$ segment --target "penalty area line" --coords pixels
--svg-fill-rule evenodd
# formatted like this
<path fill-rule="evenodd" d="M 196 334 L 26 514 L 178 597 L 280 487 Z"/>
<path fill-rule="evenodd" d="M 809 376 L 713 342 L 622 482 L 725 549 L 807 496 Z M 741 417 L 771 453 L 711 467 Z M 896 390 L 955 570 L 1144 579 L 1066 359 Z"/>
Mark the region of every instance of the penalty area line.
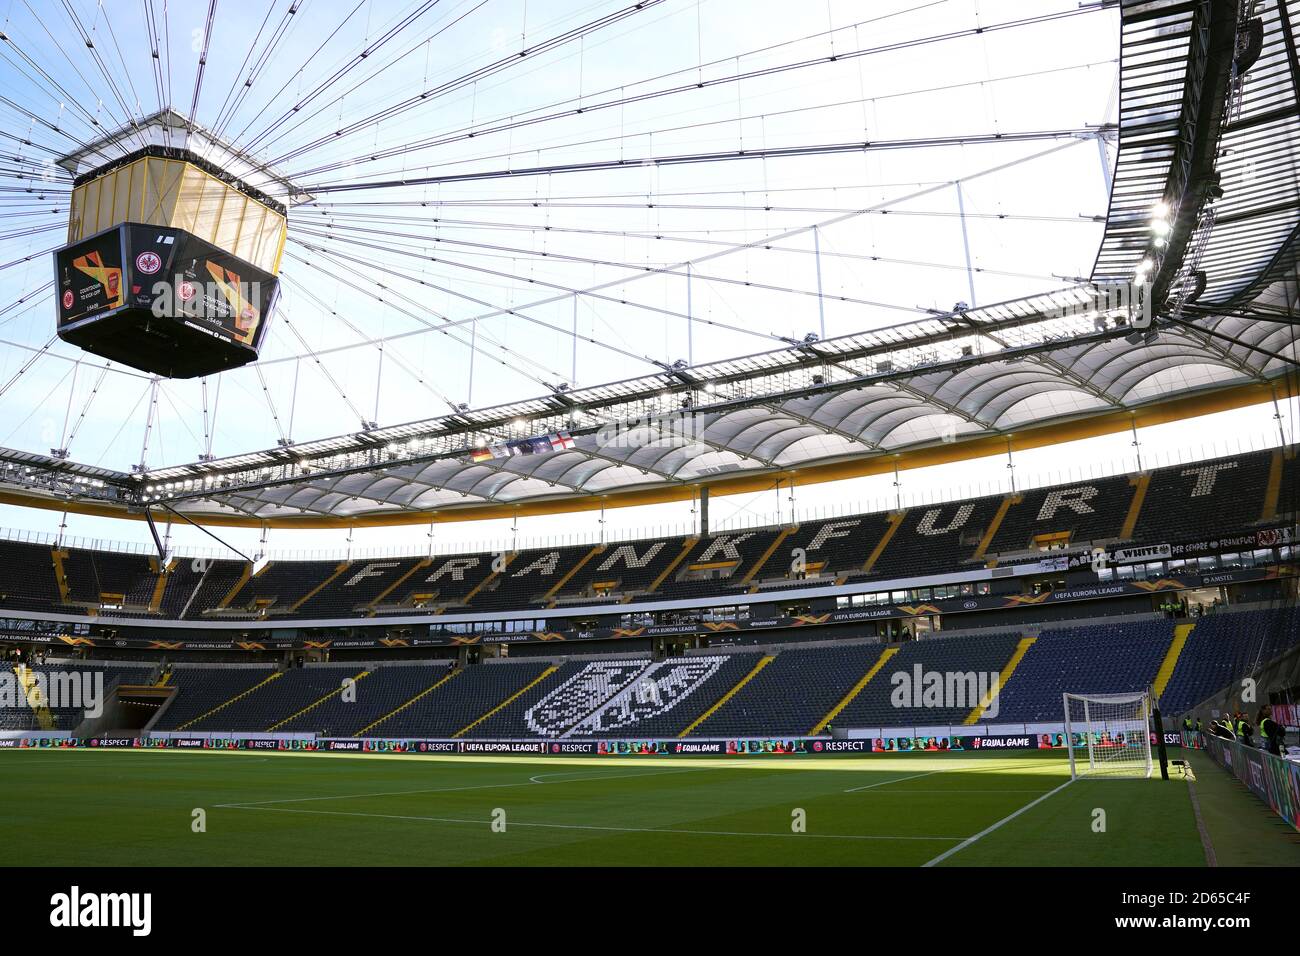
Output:
<path fill-rule="evenodd" d="M 622 833 L 673 834 L 728 837 L 778 837 L 872 841 L 919 841 L 956 842 L 962 838 L 948 836 L 828 834 L 745 831 L 715 831 L 678 828 L 630 827 L 510 821 L 508 825 L 515 827 Z M 490 818 L 472 819 L 341 811 L 315 810 L 295 808 L 243 805 L 220 805 L 225 809 L 353 817 L 461 825 L 484 826 L 491 823 Z"/>
<path fill-rule="evenodd" d="M 842 792 L 849 793 L 854 793 L 873 789 L 891 784 L 924 777 L 943 772 L 949 768 L 942 768 L 940 769 L 888 779 L 871 784 L 848 789 Z"/>
<path fill-rule="evenodd" d="M 542 778 L 550 774 L 539 774 L 524 782 L 520 781 L 448 787 L 411 789 L 399 791 L 336 794 L 332 795 L 277 799 L 261 801 L 241 801 L 214 805 L 222 809 L 238 809 L 262 807 L 272 804 L 314 802 L 379 797 L 449 793 L 488 789 L 507 789 L 548 784 Z M 649 776 L 709 770 L 715 768 L 698 767 L 670 770 L 656 770 L 555 781 L 549 785 L 589 782 L 600 782 L 606 779 L 618 779 L 636 776 Z M 592 773 L 588 769 L 570 773 Z"/>
<path fill-rule="evenodd" d="M 967 847 L 973 844 L 1067 787 L 1075 781 L 1071 779 L 1042 795 L 1003 818 L 922 865 L 924 868 L 933 867 Z"/>

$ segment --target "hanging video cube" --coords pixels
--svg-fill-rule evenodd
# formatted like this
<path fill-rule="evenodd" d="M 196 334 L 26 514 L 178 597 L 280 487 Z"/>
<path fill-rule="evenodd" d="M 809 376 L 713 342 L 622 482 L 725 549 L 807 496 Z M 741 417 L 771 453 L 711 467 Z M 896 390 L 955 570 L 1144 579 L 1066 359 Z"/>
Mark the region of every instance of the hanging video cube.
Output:
<path fill-rule="evenodd" d="M 74 176 L 66 245 L 55 253 L 58 337 L 89 352 L 142 371 L 172 379 L 211 375 L 255 361 L 277 301 L 279 264 L 286 236 L 286 206 L 247 180 L 288 192 L 289 184 L 168 110 L 59 159 Z M 102 158 L 129 143 L 143 140 L 146 145 L 105 164 Z M 178 140 L 204 143 L 204 155 L 169 144 Z"/>
<path fill-rule="evenodd" d="M 124 223 L 55 252 L 59 337 L 85 350 L 131 367 L 170 378 L 192 378 L 238 367 L 256 360 L 278 293 L 278 278 L 183 230 Z"/>

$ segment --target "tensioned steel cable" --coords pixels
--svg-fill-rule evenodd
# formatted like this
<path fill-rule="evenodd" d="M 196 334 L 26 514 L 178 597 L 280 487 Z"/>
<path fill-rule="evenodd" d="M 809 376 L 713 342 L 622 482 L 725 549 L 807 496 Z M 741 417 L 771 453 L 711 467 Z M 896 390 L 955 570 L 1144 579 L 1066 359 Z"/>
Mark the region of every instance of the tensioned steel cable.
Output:
<path fill-rule="evenodd" d="M 398 312 L 411 318 L 433 331 L 440 331 L 458 343 L 495 361 L 495 357 L 476 345 L 476 339 L 482 338 L 495 348 L 550 376 L 552 381 L 563 379 L 561 374 L 525 354 L 511 349 L 486 330 L 474 332 L 469 343 L 455 335 L 452 330 L 474 324 L 477 320 L 453 320 L 424 303 L 418 302 L 395 289 L 371 279 L 370 282 L 382 291 L 383 295 L 363 289 L 351 283 L 344 284 L 365 296 L 386 305 L 391 305 L 387 298 L 396 298 L 410 305 L 414 312 L 394 307 Z M 329 278 L 337 278 L 337 273 L 330 272 L 314 262 L 293 254 L 295 260 Z M 335 312 L 302 283 L 292 280 L 300 291 L 323 308 Z M 331 258 L 332 264 L 359 279 L 365 279 L 358 270 Z M 548 386 L 548 382 L 523 370 L 511 366 L 512 370 L 539 384 Z M 364 339 L 365 333 L 353 323 L 343 319 L 346 325 Z M 422 311 L 431 314 L 440 321 L 441 325 L 433 325 L 423 316 Z M 394 273 L 400 277 L 428 286 L 411 277 Z M 457 404 L 445 396 L 439 395 L 455 408 Z M 382 351 L 384 343 L 378 342 L 374 345 Z"/>
<path fill-rule="evenodd" d="M 289 276 L 285 276 L 286 280 L 302 294 L 324 311 L 336 318 L 348 329 L 364 339 L 365 335 L 359 328 L 336 309 L 331 309 L 317 296 L 310 292 L 306 285 Z M 387 357 L 409 375 L 421 386 L 454 409 L 457 405 L 447 394 L 440 391 L 432 385 L 417 371 L 413 369 L 398 355 L 392 355 Z M 382 344 L 375 345 L 382 359 L 384 352 Z"/>
<path fill-rule="evenodd" d="M 651 131 L 640 130 L 581 140 L 567 140 L 550 144 L 539 144 L 514 152 L 485 154 L 469 158 L 419 166 L 404 165 L 398 170 L 377 171 L 370 175 L 390 175 L 396 171 L 406 175 L 416 171 L 426 171 L 470 162 L 509 159 L 521 152 L 534 154 L 540 158 L 540 153 L 575 149 L 643 139 L 647 136 L 687 132 L 719 126 L 742 126 L 746 122 L 763 121 L 790 115 L 804 115 L 824 109 L 838 109 L 891 98 L 931 92 L 937 89 L 951 89 L 963 86 L 984 86 L 1005 80 L 1019 79 L 1080 68 L 1067 67 L 1055 70 L 1016 75 L 992 81 L 981 81 L 913 91 L 883 96 L 875 96 L 777 111 L 716 119 L 668 127 L 658 127 Z M 300 179 L 342 168 L 352 168 L 385 158 L 384 151 L 372 151 L 346 161 L 331 163 L 290 173 L 291 178 Z M 417 151 L 467 140 L 484 135 L 477 128 L 466 135 L 451 135 L 438 142 L 427 141 L 416 149 L 400 148 L 396 155 L 404 160 Z M 514 126 L 503 126 L 491 131 L 513 131 Z M 558 114 L 553 118 L 566 118 L 572 114 Z"/>
<path fill-rule="evenodd" d="M 811 146 L 758 148 L 663 156 L 648 156 L 507 169 L 501 169 L 375 181 L 302 184 L 303 190 L 313 194 L 363 191 L 367 190 L 557 175 L 623 169 L 638 169 L 719 162 L 919 149 L 1072 139 L 1095 138 L 1094 130 L 1070 130 L 1066 129 L 1003 134 L 998 133 L 963 136 L 840 143 Z"/>
<path fill-rule="evenodd" d="M 368 42 L 363 50 L 354 56 L 308 93 L 300 97 L 287 116 L 293 115 L 312 102 L 331 86 L 369 57 L 377 52 L 436 6 L 439 0 L 426 0 L 418 8 L 389 29 L 373 42 Z M 246 150 L 251 151 L 263 140 L 274 132 L 285 121 L 283 117 L 273 123 L 245 145 Z"/>
<path fill-rule="evenodd" d="M 647 273 L 686 278 L 686 274 L 671 268 L 576 256 L 546 251 L 430 236 L 424 236 L 360 227 L 343 227 L 342 232 L 357 235 L 387 236 L 417 239 L 431 244 L 489 250 L 525 257 L 622 269 L 637 273 Z M 915 308 L 907 307 L 849 296 L 822 293 L 817 291 L 767 283 L 761 281 L 719 276 L 692 271 L 689 278 L 705 282 L 736 286 L 877 307 L 917 312 Z M 295 233 L 346 241 L 337 231 L 324 233 L 300 227 Z M 531 279 L 530 283 L 561 289 L 566 287 Z M 459 267 L 455 261 L 439 256 L 435 261 Z M 358 241 L 357 245 L 382 250 L 384 245 L 364 243 Z M 579 294 L 577 289 L 567 289 L 574 294 Z M 676 317 L 687 318 L 683 313 Z M 734 248 L 736 244 L 726 244 Z"/>
<path fill-rule="evenodd" d="M 710 325 L 772 342 L 786 342 L 787 340 L 775 334 L 722 322 L 718 320 L 692 316 L 662 307 L 636 302 L 626 299 L 592 293 L 539 279 L 529 278 L 527 283 L 564 292 L 566 298 L 573 295 L 579 295 L 673 318 Z M 500 278 L 511 278 L 511 274 L 440 257 L 430 257 L 414 252 L 374 244 L 356 243 L 382 252 L 386 249 L 399 254 L 441 263 L 465 270 L 494 276 Z M 394 271 L 381 263 L 347 255 L 336 250 L 323 250 L 306 243 L 299 239 L 294 241 L 320 252 L 328 252 L 344 258 L 353 258 L 368 268 L 389 272 Z M 515 309 L 506 311 L 540 323 L 569 337 L 573 334 L 570 329 L 545 323 Z M 916 309 L 905 309 L 910 312 L 920 312 Z M 452 294 L 460 297 L 459 293 L 449 290 Z M 470 297 L 470 301 L 479 301 Z"/>
<path fill-rule="evenodd" d="M 219 138 L 230 100 L 238 89 L 241 94 L 247 91 L 251 83 L 251 79 L 240 89 L 240 78 L 256 50 L 272 14 L 275 8 L 273 3 L 269 3 L 263 19 L 251 42 L 243 60 L 240 65 L 234 72 L 234 79 L 227 91 L 212 123 L 214 138 Z M 295 1 L 290 6 L 281 21 L 287 21 L 289 17 L 296 13 L 298 5 Z M 269 55 L 269 51 L 260 59 L 265 60 Z M 238 102 L 234 108 L 238 109 Z"/>
<path fill-rule="evenodd" d="M 82 40 L 91 59 L 107 83 L 114 98 L 122 109 L 126 118 L 125 122 L 133 128 L 142 146 L 146 145 L 143 135 L 139 133 L 136 123 L 136 110 L 124 97 L 114 77 L 95 44 L 92 36 L 83 26 L 79 16 L 68 0 L 62 0 L 62 5 Z"/>
<path fill-rule="evenodd" d="M 195 123 L 200 95 L 205 74 L 217 4 L 217 0 L 209 0 L 209 4 L 203 32 L 203 39 L 199 57 L 191 104 L 187 120 L 187 136 L 192 134 Z"/>
<path fill-rule="evenodd" d="M 463 300 L 494 310 L 502 314 L 516 316 L 530 323 L 567 336 L 575 335 L 571 329 L 555 325 L 530 315 L 517 308 L 503 308 L 486 300 L 470 295 L 465 292 L 442 286 L 429 282 L 423 282 L 427 287 Z M 586 342 L 646 364 L 661 367 L 657 361 L 592 337 L 580 337 Z M 306 244 L 299 240 L 293 240 L 298 244 L 320 255 L 348 260 L 356 258 Z M 371 269 L 378 268 L 375 264 L 362 260 L 358 260 L 359 264 Z M 476 320 L 466 319 L 461 322 L 468 324 Z"/>
<path fill-rule="evenodd" d="M 640 2 L 546 39 L 515 54 L 498 59 L 482 67 L 358 120 L 349 123 L 327 136 L 319 138 L 271 159 L 268 165 L 280 165 L 326 143 L 336 142 L 346 136 L 407 111 L 421 104 L 499 73 L 527 57 L 545 53 L 618 23 L 661 4 L 667 0 L 642 0 Z"/>
<path fill-rule="evenodd" d="M 539 368 L 552 376 L 551 382 L 519 367 L 477 344 L 477 338 L 486 337 L 482 330 L 472 335 L 468 341 L 453 332 L 453 324 L 449 319 L 446 325 L 437 329 L 453 341 L 487 360 L 501 365 L 531 382 L 549 389 L 552 381 L 558 381 L 563 377 L 491 338 L 491 344 L 499 351 Z M 397 299 L 409 305 L 411 309 L 431 311 L 414 300 L 392 289 L 381 286 L 387 295 L 382 297 L 346 280 L 340 280 L 340 283 L 364 296 L 374 298 L 398 313 L 421 322 L 426 321 L 416 312 L 393 304 L 389 299 Z M 435 390 L 421 379 L 421 383 L 444 401 L 453 412 L 461 411 L 460 404 L 448 396 Z M 295 260 L 323 275 L 338 277 L 319 265 L 295 255 Z M 359 274 L 340 263 L 335 266 L 347 270 L 348 274 L 361 278 Z M 305 284 L 292 279 L 294 285 L 301 291 L 306 292 Z M 408 374 L 419 375 L 408 368 L 403 368 Z M 395 353 L 387 355 L 390 360 L 396 360 Z M 308 297 L 319 302 L 317 298 L 308 293 Z M 378 347 L 385 354 L 381 343 Z"/>
<path fill-rule="evenodd" d="M 747 248 L 757 248 L 769 243 L 782 241 L 810 232 L 815 228 L 825 229 L 877 209 L 885 208 L 914 200 L 952 186 L 952 182 L 943 182 L 920 188 L 882 202 L 840 214 L 816 223 L 783 230 L 746 244 L 737 249 L 723 250 L 676 263 L 677 267 L 693 266 L 727 256 Z M 970 182 L 1048 157 L 1078 144 L 1082 139 L 1070 143 L 1058 144 L 1031 154 L 996 164 L 958 178 L 956 182 Z M 596 284 L 581 291 L 588 293 L 621 286 L 638 281 L 646 276 L 634 276 Z M 535 308 L 571 298 L 569 293 L 539 299 L 525 304 L 519 308 Z M 428 330 L 414 330 L 370 340 L 388 342 L 424 334 Z M 356 346 L 327 348 L 321 353 L 345 350 Z M 483 319 L 505 313 L 499 310 L 477 317 Z M 263 365 L 292 359 L 271 359 L 262 362 Z"/>
<path fill-rule="evenodd" d="M 427 331 L 437 331 L 491 360 L 503 365 L 525 378 L 550 389 L 551 383 L 492 354 L 472 343 L 467 343 L 449 330 L 459 326 L 472 325 L 479 320 L 474 319 L 452 320 L 447 318 L 443 326 L 428 326 Z M 292 258 L 322 273 L 339 279 L 340 283 L 360 293 L 388 303 L 382 298 L 373 293 L 368 292 L 359 286 L 334 274 L 330 273 L 308 260 L 296 255 L 290 254 Z M 530 359 L 500 343 L 492 340 L 497 350 L 513 356 L 520 360 L 525 361 L 551 374 L 557 381 L 563 379 L 563 376 Z M 327 251 L 311 249 L 310 250 L 331 260 L 337 268 L 341 268 L 359 279 L 364 279 L 363 275 L 345 262 L 338 261 Z M 422 308 L 427 311 L 432 311 L 389 287 L 371 280 L 366 280 L 382 289 L 389 295 L 401 299 L 416 308 Z M 440 291 L 446 291 L 457 297 L 466 299 L 491 308 L 496 308 L 479 300 L 474 300 L 460 293 L 454 293 L 428 282 L 419 282 L 423 286 Z M 521 313 L 511 313 L 536 324 L 546 324 Z M 416 315 L 403 309 L 396 309 L 398 311 L 427 325 Z M 630 357 L 637 357 L 628 352 Z"/>
<path fill-rule="evenodd" d="M 700 79 L 666 89 L 628 96 L 594 104 L 587 103 L 562 112 L 548 115 L 547 120 L 567 116 L 575 116 L 600 110 L 629 105 L 676 94 L 776 75 L 795 70 L 911 48 L 1048 22 L 1093 12 L 1093 6 L 1085 5 L 1075 9 L 934 35 L 768 67 L 706 80 Z M 319 138 L 275 158 L 271 163 L 280 165 L 315 148 L 413 108 L 430 96 L 441 95 L 449 90 L 439 89 L 407 100 L 336 130 L 334 136 Z M 427 146 L 428 141 L 416 141 L 391 150 L 374 152 L 366 155 L 380 158 L 416 151 Z M 484 135 L 476 130 L 465 132 L 464 139 Z M 545 120 L 539 118 L 532 121 L 519 121 L 521 126 Z M 343 166 L 354 164 L 358 158 L 336 164 Z"/>
<path fill-rule="evenodd" d="M 574 234 L 701 245 L 724 248 L 738 248 L 742 243 L 706 238 L 696 234 L 713 235 L 729 231 L 714 229 L 688 230 L 661 230 L 649 232 L 591 229 L 564 226 L 508 223 L 437 218 L 432 221 L 438 229 L 463 229 L 469 232 L 490 231 Z M 974 271 L 978 273 L 1016 278 L 1050 280 L 1057 276 L 997 269 L 984 266 L 896 258 L 884 256 L 786 246 L 770 245 L 763 248 L 769 251 L 827 258 L 912 266 L 945 270 Z M 330 217 L 353 219 L 359 222 L 387 222 L 418 225 L 431 223 L 427 218 L 330 213 Z M 1040 217 L 1003 216 L 998 214 L 983 214 L 984 218 L 1026 221 L 1040 221 Z M 943 217 L 960 217 L 958 212 L 929 211 L 909 213 L 913 215 Z M 1071 224 L 1086 223 L 1087 219 L 1060 217 L 1042 217 L 1047 220 Z M 749 227 L 738 231 L 748 233 L 761 231 L 761 227 Z M 431 236 L 420 235 L 420 240 L 434 240 Z M 322 221 L 316 225 L 328 225 Z"/>
<path fill-rule="evenodd" d="M 797 38 L 746 51 L 736 55 L 636 81 L 628 85 L 635 87 L 689 73 L 696 73 L 706 68 L 771 52 L 784 47 L 819 39 L 843 30 L 851 29 L 938 5 L 947 0 L 932 0 L 914 7 L 830 30 L 822 31 Z M 558 101 L 527 111 L 521 115 L 526 118 L 532 113 L 576 102 L 582 105 L 587 98 L 607 95 L 619 90 L 622 97 L 627 85 L 592 92 Z M 308 120 L 320 114 L 323 110 L 339 103 L 343 95 L 308 117 L 291 127 L 289 132 L 301 127 Z M 478 135 L 473 126 L 458 130 L 468 138 Z M 499 116 L 485 122 L 497 124 L 508 117 Z M 520 113 L 509 117 L 512 122 L 520 119 Z M 363 84 L 358 84 L 344 95 L 354 92 Z"/>

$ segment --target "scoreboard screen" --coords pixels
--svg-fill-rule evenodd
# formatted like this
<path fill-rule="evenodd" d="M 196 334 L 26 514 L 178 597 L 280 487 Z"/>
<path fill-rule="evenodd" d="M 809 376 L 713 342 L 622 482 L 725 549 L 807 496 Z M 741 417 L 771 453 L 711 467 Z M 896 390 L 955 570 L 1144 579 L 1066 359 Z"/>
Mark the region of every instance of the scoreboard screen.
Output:
<path fill-rule="evenodd" d="M 188 378 L 234 368 L 256 359 L 279 293 L 277 277 L 182 229 L 124 223 L 55 252 L 59 336 L 83 349 L 142 370 L 170 377 Z"/>
<path fill-rule="evenodd" d="M 58 281 L 57 285 L 59 328 L 78 321 L 88 316 L 113 310 L 124 304 L 123 262 L 122 235 L 115 228 L 65 248 L 57 254 Z"/>
<path fill-rule="evenodd" d="M 151 309 L 158 317 L 168 317 L 218 338 L 256 349 L 261 343 L 278 288 L 278 281 L 270 274 L 183 230 L 128 224 L 126 243 L 129 254 L 130 290 L 134 306 Z"/>

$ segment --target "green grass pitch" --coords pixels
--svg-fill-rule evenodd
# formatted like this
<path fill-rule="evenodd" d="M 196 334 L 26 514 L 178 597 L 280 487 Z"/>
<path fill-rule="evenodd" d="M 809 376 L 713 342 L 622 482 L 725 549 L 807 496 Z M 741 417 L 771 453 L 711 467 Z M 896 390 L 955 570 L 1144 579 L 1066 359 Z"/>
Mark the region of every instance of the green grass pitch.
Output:
<path fill-rule="evenodd" d="M 0 807 L 7 831 L 4 859 L 8 865 L 508 865 L 926 865 L 1205 865 L 1185 782 L 1178 780 L 1077 781 L 1052 794 L 1070 778 L 1062 755 L 907 755 L 858 758 L 503 758 L 80 750 L 11 752 L 1 755 Z M 194 810 L 204 810 L 206 832 L 194 832 Z M 1104 831 L 1095 825 L 1099 808 L 1105 813 Z"/>

